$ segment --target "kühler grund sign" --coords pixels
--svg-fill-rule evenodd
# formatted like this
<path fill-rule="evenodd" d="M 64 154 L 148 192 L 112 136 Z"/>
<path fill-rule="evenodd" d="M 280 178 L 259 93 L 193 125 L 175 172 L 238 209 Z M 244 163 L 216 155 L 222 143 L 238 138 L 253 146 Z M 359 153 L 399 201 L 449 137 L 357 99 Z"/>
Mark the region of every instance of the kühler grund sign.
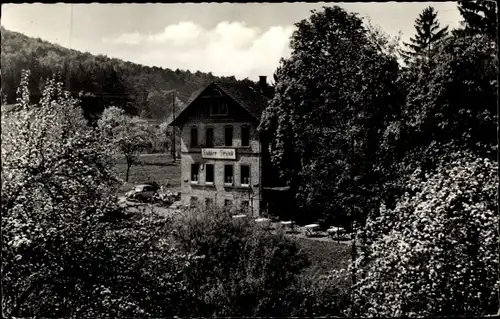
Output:
<path fill-rule="evenodd" d="M 202 148 L 201 153 L 202 151 L 202 158 L 211 159 L 230 159 L 235 160 L 236 158 L 236 154 L 235 149 L 227 149 L 207 148 Z"/>

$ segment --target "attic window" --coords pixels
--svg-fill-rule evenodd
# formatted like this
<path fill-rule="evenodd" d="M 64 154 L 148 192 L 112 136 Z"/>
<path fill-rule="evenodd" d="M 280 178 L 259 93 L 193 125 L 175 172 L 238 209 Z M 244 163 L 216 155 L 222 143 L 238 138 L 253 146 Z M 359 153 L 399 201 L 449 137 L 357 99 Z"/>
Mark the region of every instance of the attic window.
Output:
<path fill-rule="evenodd" d="M 220 98 L 214 98 L 211 100 L 210 107 L 210 115 L 213 116 L 218 116 L 227 115 L 228 113 L 228 108 L 226 103 Z"/>
<path fill-rule="evenodd" d="M 210 115 L 212 116 L 216 116 L 227 115 L 228 113 L 227 104 L 225 103 L 220 99 L 216 99 L 213 99 L 210 105 Z"/>

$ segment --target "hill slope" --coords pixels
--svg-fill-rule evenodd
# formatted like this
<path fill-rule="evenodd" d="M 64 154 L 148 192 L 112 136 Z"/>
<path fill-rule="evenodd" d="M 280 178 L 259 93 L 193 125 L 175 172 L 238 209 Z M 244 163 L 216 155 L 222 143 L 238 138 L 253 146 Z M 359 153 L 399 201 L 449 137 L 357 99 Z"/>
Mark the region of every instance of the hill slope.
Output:
<path fill-rule="evenodd" d="M 1 31 L 2 101 L 9 103 L 14 103 L 22 69 L 30 69 L 32 74 L 30 88 L 33 95 L 34 103 L 38 99 L 45 79 L 57 73 L 68 89 L 76 95 L 81 91 L 94 94 L 83 98 L 83 106 L 86 117 L 93 122 L 106 105 L 113 104 L 124 108 L 128 113 L 139 115 L 145 118 L 161 120 L 171 115 L 172 111 L 172 95 L 169 91 L 176 90 L 176 104 L 180 108 L 199 87 L 210 81 L 218 80 L 229 81 L 238 81 L 233 77 L 216 77 L 209 73 L 195 72 L 149 67 L 101 55 L 94 55 L 70 49 L 36 38 L 32 38 L 16 32 L 9 31 L 2 27 Z M 242 81 L 254 85 L 252 81 L 246 79 Z"/>

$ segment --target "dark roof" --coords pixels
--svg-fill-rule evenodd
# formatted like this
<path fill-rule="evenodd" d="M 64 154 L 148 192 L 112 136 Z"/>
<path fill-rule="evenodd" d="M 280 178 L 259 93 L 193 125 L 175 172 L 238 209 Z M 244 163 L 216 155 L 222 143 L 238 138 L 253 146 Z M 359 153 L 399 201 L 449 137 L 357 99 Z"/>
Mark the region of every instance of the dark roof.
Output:
<path fill-rule="evenodd" d="M 268 105 L 269 97 L 265 96 L 258 88 L 247 85 L 249 84 L 229 82 L 212 82 L 203 86 L 192 94 L 185 108 L 178 111 L 176 118 L 171 121 L 169 125 L 173 125 L 177 119 L 200 95 L 204 91 L 212 84 L 216 86 L 241 106 L 259 122 L 262 114 L 262 113 Z"/>
<path fill-rule="evenodd" d="M 207 83 L 191 94 L 189 99 L 187 103 L 182 107 L 177 108 L 177 103 L 176 106 L 175 112 L 177 117 L 173 118 L 174 114 L 172 113 L 168 116 L 166 120 L 170 127 L 170 125 L 172 125 L 175 120 L 186 109 L 192 102 L 198 98 L 198 96 L 212 83 Z"/>
<path fill-rule="evenodd" d="M 268 105 L 269 98 L 264 95 L 258 88 L 252 87 L 247 84 L 239 83 L 230 83 L 216 82 L 215 84 L 244 108 L 259 121 L 261 117 L 262 113 Z"/>
<path fill-rule="evenodd" d="M 189 99 L 188 100 L 186 104 L 186 108 L 188 106 L 197 99 L 202 92 L 209 86 L 214 82 L 210 82 L 204 84 L 198 89 L 191 94 Z M 185 108 L 182 110 L 183 111 Z"/>

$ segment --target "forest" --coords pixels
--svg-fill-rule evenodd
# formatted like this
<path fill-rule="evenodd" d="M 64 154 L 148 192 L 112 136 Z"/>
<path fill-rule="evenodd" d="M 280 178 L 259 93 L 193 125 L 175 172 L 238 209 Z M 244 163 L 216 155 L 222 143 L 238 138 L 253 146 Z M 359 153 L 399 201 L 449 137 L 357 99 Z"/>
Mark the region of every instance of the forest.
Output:
<path fill-rule="evenodd" d="M 230 81 L 238 81 L 233 77 L 215 77 L 211 73 L 193 72 L 186 70 L 174 70 L 145 66 L 102 55 L 94 55 L 70 49 L 38 39 L 32 38 L 16 32 L 10 31 L 1 27 L 1 56 L 2 74 L 1 95 L 2 101 L 8 104 L 15 103 L 17 90 L 22 69 L 30 69 L 32 79 L 30 86 L 33 102 L 38 102 L 46 79 L 51 78 L 55 73 L 65 84 L 65 89 L 71 92 L 75 96 L 82 94 L 82 106 L 88 120 L 95 123 L 99 114 L 104 110 L 105 106 L 114 105 L 124 109 L 129 115 L 137 115 L 143 118 L 161 121 L 169 117 L 172 113 L 172 90 L 175 90 L 176 103 L 182 104 L 188 101 L 192 93 L 208 82 L 217 80 Z M 251 85 L 255 84 L 251 80 L 245 79 Z"/>

